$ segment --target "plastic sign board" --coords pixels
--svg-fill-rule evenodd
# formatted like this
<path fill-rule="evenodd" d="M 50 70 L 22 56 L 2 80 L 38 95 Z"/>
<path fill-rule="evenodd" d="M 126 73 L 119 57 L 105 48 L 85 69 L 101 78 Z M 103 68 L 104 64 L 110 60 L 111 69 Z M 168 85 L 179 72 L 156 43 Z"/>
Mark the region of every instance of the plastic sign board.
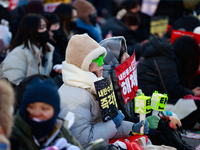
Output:
<path fill-rule="evenodd" d="M 151 97 L 149 96 L 145 96 L 143 93 L 142 95 L 135 97 L 135 113 L 139 113 L 146 114 L 150 112 L 151 110 Z"/>
<path fill-rule="evenodd" d="M 116 117 L 118 114 L 118 108 L 112 83 L 110 77 L 110 76 L 106 78 L 95 82 L 94 83 L 97 95 L 98 100 L 99 102 L 101 114 L 103 122 L 107 122 L 107 121 L 112 119 Z"/>
<path fill-rule="evenodd" d="M 168 101 L 168 97 L 167 94 L 161 94 L 156 91 L 152 94 L 151 103 L 151 108 L 158 111 L 164 111 L 165 109 L 165 107 Z"/>
<path fill-rule="evenodd" d="M 133 99 L 136 95 L 138 89 L 137 72 L 136 65 L 135 52 L 130 58 L 123 63 L 116 67 L 115 66 L 115 70 L 118 81 L 122 95 L 124 99 L 125 104 L 126 104 Z"/>

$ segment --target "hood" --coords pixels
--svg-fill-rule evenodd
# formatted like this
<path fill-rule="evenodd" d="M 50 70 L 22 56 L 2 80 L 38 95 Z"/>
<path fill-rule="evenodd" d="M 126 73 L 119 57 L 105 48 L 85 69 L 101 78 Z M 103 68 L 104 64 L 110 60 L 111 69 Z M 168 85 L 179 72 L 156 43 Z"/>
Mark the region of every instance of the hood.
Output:
<path fill-rule="evenodd" d="M 170 58 L 174 58 L 175 56 L 174 50 L 172 44 L 166 42 L 162 42 L 158 37 L 154 37 L 142 46 L 140 51 L 141 57 L 147 58 L 159 55 L 162 55 Z"/>
<path fill-rule="evenodd" d="M 105 39 L 99 43 L 100 45 L 106 49 L 107 53 L 106 57 L 104 59 L 104 64 L 107 65 L 119 64 L 119 57 L 121 49 L 121 48 L 124 44 L 127 52 L 127 50 L 126 41 L 124 37 L 122 36 L 116 36 L 118 37 L 113 37 Z"/>

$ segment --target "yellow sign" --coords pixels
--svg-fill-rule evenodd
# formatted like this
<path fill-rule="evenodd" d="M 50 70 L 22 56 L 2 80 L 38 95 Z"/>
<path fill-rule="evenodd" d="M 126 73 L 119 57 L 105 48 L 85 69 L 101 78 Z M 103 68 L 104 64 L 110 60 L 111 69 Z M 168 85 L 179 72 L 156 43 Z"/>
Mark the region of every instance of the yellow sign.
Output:
<path fill-rule="evenodd" d="M 166 16 L 154 16 L 156 17 L 152 17 L 150 25 L 150 33 L 153 35 L 159 35 L 157 36 L 162 37 L 164 35 L 168 25 L 169 21 L 168 17 Z"/>

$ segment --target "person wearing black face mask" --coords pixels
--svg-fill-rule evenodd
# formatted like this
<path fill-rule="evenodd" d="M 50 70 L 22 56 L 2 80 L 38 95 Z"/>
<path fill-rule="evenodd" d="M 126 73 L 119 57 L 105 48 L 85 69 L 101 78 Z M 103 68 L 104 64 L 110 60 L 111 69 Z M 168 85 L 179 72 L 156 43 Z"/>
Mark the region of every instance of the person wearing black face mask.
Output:
<path fill-rule="evenodd" d="M 96 22 L 97 16 L 95 12 L 94 14 L 90 14 L 89 17 L 91 23 L 94 27 L 96 25 L 97 21 Z"/>
<path fill-rule="evenodd" d="M 101 33 L 101 29 L 99 25 L 96 20 L 97 16 L 97 12 L 95 8 L 90 2 L 83 0 L 77 0 L 74 6 L 76 8 L 78 15 L 78 17 L 76 21 L 77 25 L 77 27 L 75 31 L 76 34 L 81 34 L 86 33 L 92 38 L 96 41 L 99 42 L 103 39 Z"/>
<path fill-rule="evenodd" d="M 76 29 L 77 25 L 76 21 L 71 21 L 69 24 L 69 28 L 72 30 Z"/>
<path fill-rule="evenodd" d="M 43 32 L 38 32 L 37 35 L 37 40 L 40 44 L 42 46 L 46 44 L 49 40 L 49 34 L 47 30 Z"/>
<path fill-rule="evenodd" d="M 34 74 L 41 74 L 49 76 L 52 69 L 52 67 L 53 63 L 52 63 L 54 48 L 49 42 L 48 44 L 49 35 L 47 29 L 47 25 L 46 20 L 43 16 L 34 14 L 28 14 L 21 20 L 20 25 L 16 35 L 11 44 L 11 49 L 9 50 L 13 51 L 9 53 L 1 64 L 0 71 L 0 77 L 4 77 L 14 84 L 18 84 L 24 79 Z"/>
<path fill-rule="evenodd" d="M 69 40 L 74 34 L 74 29 L 76 29 L 76 24 L 77 12 L 75 8 L 70 4 L 60 3 L 62 4 L 58 5 L 54 12 L 59 18 L 60 22 L 61 29 L 60 27 L 59 31 L 61 31 L 63 33 L 64 37 L 68 42 Z M 64 51 L 66 48 L 65 46 L 65 48 Z M 65 41 L 64 43 L 66 43 Z"/>
<path fill-rule="evenodd" d="M 41 14 L 48 20 L 48 22 L 49 41 L 55 48 L 55 50 L 53 56 L 53 68 L 50 74 L 50 78 L 51 76 L 52 78 L 57 85 L 58 87 L 63 83 L 62 79 L 61 68 L 62 61 L 66 60 L 65 59 L 65 54 L 66 46 L 68 42 L 68 40 L 66 39 L 61 26 L 59 20 L 58 16 L 55 13 L 45 12 Z"/>

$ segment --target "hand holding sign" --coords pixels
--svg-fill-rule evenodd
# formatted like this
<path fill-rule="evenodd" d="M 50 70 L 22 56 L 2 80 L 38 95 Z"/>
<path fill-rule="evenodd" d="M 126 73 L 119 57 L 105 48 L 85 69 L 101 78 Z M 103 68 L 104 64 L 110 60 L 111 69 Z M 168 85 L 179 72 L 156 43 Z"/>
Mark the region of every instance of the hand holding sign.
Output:
<path fill-rule="evenodd" d="M 151 97 L 147 96 L 146 97 L 143 93 L 142 95 L 135 97 L 135 112 L 140 114 L 140 123 L 143 119 L 144 121 L 146 117 L 146 114 L 150 112 L 151 110 L 151 100 L 150 102 Z M 140 132 L 142 134 L 144 134 L 144 127 L 141 127 Z"/>

